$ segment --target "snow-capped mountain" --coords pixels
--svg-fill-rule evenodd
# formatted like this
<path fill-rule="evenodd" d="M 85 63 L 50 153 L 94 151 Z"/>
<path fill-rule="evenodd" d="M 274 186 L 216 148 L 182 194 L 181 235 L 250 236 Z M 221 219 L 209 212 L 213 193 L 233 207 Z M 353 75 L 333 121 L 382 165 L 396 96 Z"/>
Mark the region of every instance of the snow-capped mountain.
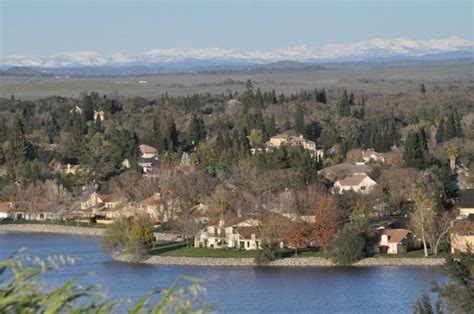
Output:
<path fill-rule="evenodd" d="M 293 47 L 277 49 L 272 51 L 239 51 L 234 49 L 212 48 L 159 48 L 133 55 L 118 53 L 108 56 L 92 51 L 64 52 L 55 54 L 45 58 L 19 55 L 12 55 L 1 58 L 0 64 L 5 66 L 56 67 L 95 66 L 145 65 L 150 64 L 164 64 L 189 60 L 196 61 L 236 61 L 250 63 L 263 63 L 287 60 L 305 62 L 348 60 L 352 61 L 367 60 L 373 58 L 398 57 L 421 57 L 425 55 L 430 55 L 461 51 L 473 52 L 474 42 L 454 36 L 443 39 L 421 40 L 411 40 L 406 38 L 386 39 L 376 39 L 348 44 L 330 44 L 317 48 L 304 44 Z"/>

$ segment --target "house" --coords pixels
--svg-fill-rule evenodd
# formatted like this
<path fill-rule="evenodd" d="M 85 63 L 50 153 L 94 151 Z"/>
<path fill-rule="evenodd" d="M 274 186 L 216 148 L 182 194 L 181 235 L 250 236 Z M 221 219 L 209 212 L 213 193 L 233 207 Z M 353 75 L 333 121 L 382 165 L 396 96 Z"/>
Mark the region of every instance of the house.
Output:
<path fill-rule="evenodd" d="M 474 251 L 474 214 L 469 214 L 466 218 L 462 219 L 458 219 L 454 221 L 452 226 L 452 230 L 450 234 L 451 248 L 451 253 L 463 252 L 467 252 L 469 247 L 472 254 Z"/>
<path fill-rule="evenodd" d="M 0 205 L 0 219 L 4 219 L 11 218 L 12 216 L 12 212 L 13 206 L 12 202 L 1 202 Z"/>
<path fill-rule="evenodd" d="M 459 211 L 459 215 L 456 220 L 452 224 L 452 229 L 450 234 L 451 244 L 451 253 L 460 252 L 466 252 L 469 245 L 473 251 L 474 249 L 474 189 L 469 189 L 462 192 L 460 196 L 460 200 L 458 206 Z"/>
<path fill-rule="evenodd" d="M 334 185 L 334 192 L 342 194 L 346 191 L 353 191 L 357 193 L 364 194 L 368 194 L 374 188 L 377 183 L 372 179 L 365 173 L 357 173 L 336 181 Z"/>
<path fill-rule="evenodd" d="M 364 164 L 353 164 L 345 162 L 345 163 L 338 164 L 333 166 L 327 167 L 320 170 L 317 173 L 325 179 L 329 181 L 333 182 L 340 178 L 344 178 L 345 176 L 349 176 L 356 173 L 366 173 L 371 170 L 371 166 Z"/>
<path fill-rule="evenodd" d="M 284 145 L 291 147 L 298 147 L 302 146 L 305 150 L 309 151 L 314 158 L 321 160 L 324 156 L 324 150 L 317 146 L 315 142 L 305 139 L 303 135 L 293 136 L 291 135 L 282 134 L 271 137 L 270 140 L 264 145 L 269 149 L 273 149 L 278 148 Z"/>
<path fill-rule="evenodd" d="M 94 111 L 94 115 L 93 117 L 94 121 L 98 120 L 103 121 L 105 118 L 105 112 L 103 111 Z"/>
<path fill-rule="evenodd" d="M 68 163 L 65 165 L 60 164 L 58 163 L 55 169 L 55 172 L 60 173 L 66 175 L 75 175 L 80 173 L 84 173 L 89 171 L 85 166 L 77 165 L 72 165 L 69 163 Z"/>
<path fill-rule="evenodd" d="M 464 217 L 465 218 L 471 214 L 474 214 L 474 189 L 469 189 L 462 192 L 461 191 L 460 200 L 458 206 L 460 216 Z"/>
<path fill-rule="evenodd" d="M 157 176 L 156 170 L 159 165 L 159 159 L 157 149 L 153 147 L 143 144 L 139 145 L 140 154 L 137 160 L 138 165 L 142 168 L 144 176 L 155 177 Z M 129 167 L 129 162 L 128 165 Z"/>
<path fill-rule="evenodd" d="M 226 222 L 224 220 L 220 220 L 215 224 L 211 224 L 199 232 L 195 237 L 195 247 L 205 247 L 217 249 L 220 248 L 230 248 L 246 250 L 254 250 L 261 247 L 261 242 L 258 236 L 258 227 L 261 223 L 257 220 L 252 218 L 246 218 L 241 217 L 237 218 L 231 219 Z"/>
<path fill-rule="evenodd" d="M 376 230 L 376 234 L 373 238 L 369 240 L 367 247 L 367 253 L 379 253 L 396 254 L 404 252 L 413 245 L 413 239 L 412 235 L 410 231 L 406 229 L 388 229 L 381 227 Z"/>
<path fill-rule="evenodd" d="M 369 149 L 371 148 L 364 150 L 362 150 L 362 160 L 366 163 L 381 161 L 381 162 L 385 162 L 385 154 L 376 152 L 374 149 Z"/>
<path fill-rule="evenodd" d="M 143 144 L 141 144 L 140 146 L 139 144 L 140 156 L 140 157 L 144 159 L 148 159 L 155 158 L 157 155 L 157 149 L 151 146 Z"/>
<path fill-rule="evenodd" d="M 93 214 L 98 214 L 103 209 L 112 209 L 117 208 L 124 203 L 124 197 L 119 196 L 114 194 L 98 194 L 97 192 L 93 192 L 86 199 L 81 202 L 81 210 L 93 209 Z"/>
<path fill-rule="evenodd" d="M 61 220 L 65 217 L 66 208 L 64 205 L 43 203 L 43 202 L 35 204 L 30 202 L 23 201 L 21 202 L 14 202 L 12 206 L 11 213 L 10 217 L 16 220 L 20 219 L 29 220 L 38 220 L 42 221 L 47 220 Z"/>

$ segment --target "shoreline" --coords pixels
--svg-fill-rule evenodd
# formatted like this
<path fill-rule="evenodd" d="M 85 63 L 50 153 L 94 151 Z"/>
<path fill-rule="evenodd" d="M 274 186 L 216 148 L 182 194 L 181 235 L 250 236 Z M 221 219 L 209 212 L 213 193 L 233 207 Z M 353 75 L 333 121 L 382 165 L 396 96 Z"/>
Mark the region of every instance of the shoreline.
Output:
<path fill-rule="evenodd" d="M 203 267 L 259 267 L 255 263 L 253 258 L 230 258 L 208 257 L 185 257 L 158 255 L 152 255 L 138 262 L 129 256 L 120 254 L 116 254 L 111 257 L 117 261 L 131 263 L 136 263 L 152 265 L 200 266 Z M 57 225 L 41 224 L 6 224 L 0 226 L 0 232 L 42 233 L 48 233 L 65 234 L 85 236 L 102 236 L 105 230 L 104 228 L 84 227 Z M 422 258 L 370 257 L 361 260 L 354 264 L 355 267 L 389 266 L 442 266 L 445 262 L 444 258 Z M 300 258 L 285 258 L 274 261 L 261 267 L 337 267 L 331 260 L 321 257 L 302 257 Z M 154 233 L 158 240 L 169 241 L 175 240 L 176 235 L 160 233 Z"/>
<path fill-rule="evenodd" d="M 44 224 L 0 224 L 0 232 L 8 232 L 31 233 L 45 233 L 64 234 L 84 236 L 102 236 L 107 228 L 92 227 L 78 226 L 69 225 L 69 226 L 64 225 Z M 155 237 L 157 241 L 171 242 L 179 240 L 178 235 L 170 233 L 164 233 L 154 232 Z"/>
<path fill-rule="evenodd" d="M 259 267 L 255 263 L 253 258 L 226 258 L 204 257 L 181 257 L 157 255 L 153 255 L 139 261 L 135 261 L 131 256 L 123 254 L 115 254 L 111 257 L 117 261 L 128 263 L 135 263 L 151 265 L 164 265 L 187 266 L 216 267 Z M 398 267 L 403 266 L 441 266 L 445 264 L 444 258 L 400 258 L 371 257 L 360 260 L 351 266 L 355 267 L 392 266 Z M 286 258 L 273 261 L 260 267 L 286 267 L 292 268 L 299 267 L 339 267 L 330 260 L 322 257 L 306 257 L 302 258 Z"/>
<path fill-rule="evenodd" d="M 105 231 L 105 228 L 92 227 L 72 226 L 48 224 L 2 224 L 0 227 L 0 232 L 10 232 L 33 233 L 50 233 L 65 234 L 87 236 L 102 236 Z"/>

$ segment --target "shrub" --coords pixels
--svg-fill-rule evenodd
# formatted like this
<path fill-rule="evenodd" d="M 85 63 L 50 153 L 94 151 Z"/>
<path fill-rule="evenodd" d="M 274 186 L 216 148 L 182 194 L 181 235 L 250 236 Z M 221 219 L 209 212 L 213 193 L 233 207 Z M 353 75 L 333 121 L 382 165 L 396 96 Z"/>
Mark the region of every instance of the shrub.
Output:
<path fill-rule="evenodd" d="M 280 257 L 279 250 L 279 244 L 276 242 L 267 242 L 265 241 L 261 243 L 261 249 L 257 250 L 255 256 L 254 260 L 257 265 L 264 265 L 269 263 L 279 258 Z"/>
<path fill-rule="evenodd" d="M 330 256 L 334 263 L 338 265 L 346 266 L 351 265 L 364 257 L 364 253 L 365 241 L 357 229 L 351 224 L 346 224 L 343 229 L 337 237 L 333 243 L 330 252 Z"/>

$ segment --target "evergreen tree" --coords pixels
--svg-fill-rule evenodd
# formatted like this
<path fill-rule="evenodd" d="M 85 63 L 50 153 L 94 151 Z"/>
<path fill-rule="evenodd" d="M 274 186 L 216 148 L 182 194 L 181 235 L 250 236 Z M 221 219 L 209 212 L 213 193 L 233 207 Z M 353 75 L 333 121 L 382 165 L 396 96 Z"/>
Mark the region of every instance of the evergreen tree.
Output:
<path fill-rule="evenodd" d="M 18 114 L 15 114 L 12 122 L 9 139 L 9 144 L 7 154 L 7 165 L 9 176 L 12 180 L 17 180 L 23 177 L 25 170 L 25 165 L 27 162 L 27 160 L 31 158 L 31 149 L 25 135 L 23 124 Z"/>
<path fill-rule="evenodd" d="M 445 133 L 446 133 L 444 118 L 442 118 L 439 123 L 436 133 L 436 135 L 435 135 L 437 143 L 443 143 L 446 137 Z"/>
<path fill-rule="evenodd" d="M 265 131 L 268 137 L 272 137 L 272 136 L 276 135 L 277 131 L 275 116 L 273 113 L 269 118 L 267 115 L 267 118 L 265 122 Z"/>
<path fill-rule="evenodd" d="M 346 117 L 351 115 L 350 105 L 349 101 L 349 97 L 346 90 L 344 90 L 343 96 L 339 102 L 337 106 L 337 114 L 341 117 Z"/>
<path fill-rule="evenodd" d="M 421 85 L 420 92 L 423 94 L 427 93 L 426 92 L 425 84 L 423 82 Z"/>
<path fill-rule="evenodd" d="M 305 129 L 304 118 L 304 110 L 302 106 L 303 105 L 298 104 L 294 115 L 294 123 L 293 130 L 298 134 L 304 134 Z"/>

